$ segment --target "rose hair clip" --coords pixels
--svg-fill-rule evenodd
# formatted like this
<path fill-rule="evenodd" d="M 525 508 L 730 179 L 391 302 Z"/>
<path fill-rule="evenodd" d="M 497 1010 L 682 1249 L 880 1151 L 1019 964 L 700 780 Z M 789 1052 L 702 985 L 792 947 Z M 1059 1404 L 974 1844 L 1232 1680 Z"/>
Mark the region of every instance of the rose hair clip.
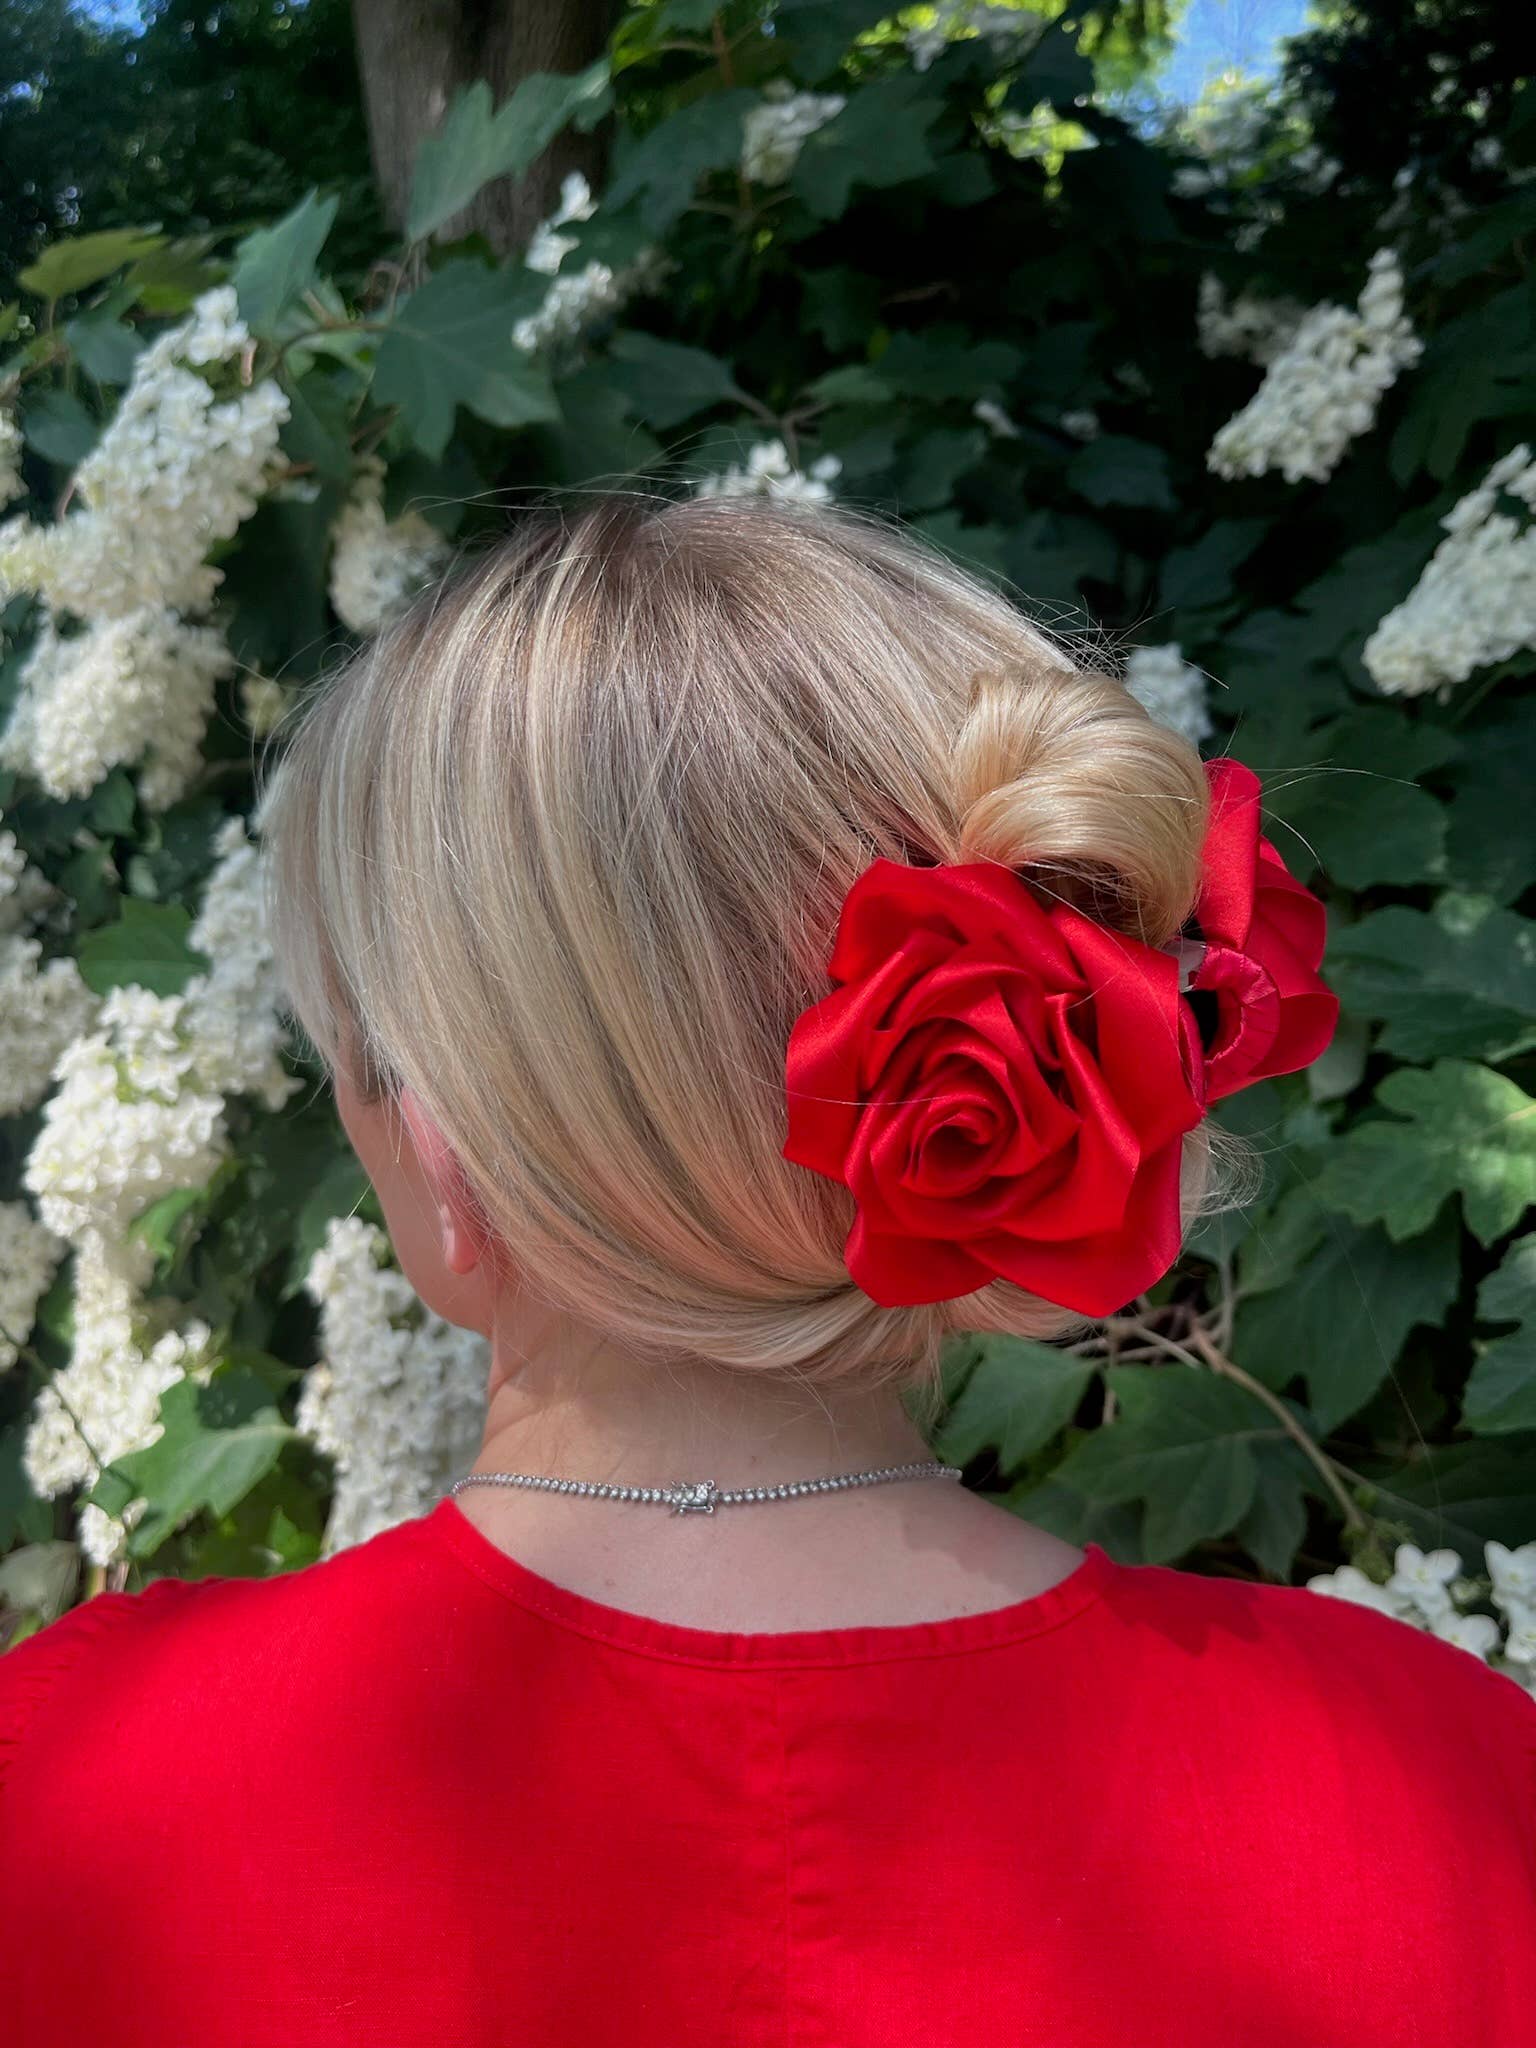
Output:
<path fill-rule="evenodd" d="M 1015 871 L 991 862 L 914 867 L 877 859 L 845 896 L 829 964 L 832 991 L 797 1018 L 787 1049 L 788 1134 L 783 1156 L 849 1188 L 857 1210 L 844 1253 L 851 1279 L 878 1304 L 903 1307 L 954 1298 L 1003 1279 L 1083 1317 L 1111 1315 L 1169 1271 L 1182 1244 L 1182 1142 L 1212 1103 L 1258 1081 L 1308 1066 L 1331 1042 L 1339 1004 L 1317 975 L 1326 942 L 1325 911 L 1262 835 L 1259 778 L 1237 761 L 1207 763 L 1211 806 L 1195 909 L 1176 947 L 1164 951 L 1113 930 L 1063 902 L 1045 903 Z"/>

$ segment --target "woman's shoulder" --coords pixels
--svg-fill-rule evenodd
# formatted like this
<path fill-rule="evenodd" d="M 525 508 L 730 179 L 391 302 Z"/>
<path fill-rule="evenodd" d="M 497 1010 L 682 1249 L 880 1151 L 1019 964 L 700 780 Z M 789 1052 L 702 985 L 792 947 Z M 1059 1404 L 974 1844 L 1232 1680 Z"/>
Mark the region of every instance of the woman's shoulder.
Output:
<path fill-rule="evenodd" d="M 1190 1707 L 1265 1729 L 1273 1748 L 1348 1748 L 1438 1769 L 1456 1754 L 1495 1770 L 1536 1824 L 1536 1697 L 1515 1676 L 1488 1663 L 1482 1656 L 1379 1609 L 1308 1587 L 1242 1580 L 1162 1565 L 1134 1565 L 1109 1573 L 1103 1606 L 1121 1625 L 1121 1660 L 1144 1672 L 1159 1668 Z"/>
<path fill-rule="evenodd" d="M 141 1589 L 99 1592 L 0 1654 L 0 1801 L 19 1770 L 38 1776 L 74 1757 L 90 1756 L 93 1769 L 104 1768 L 115 1745 L 131 1754 L 148 1723 L 203 1707 L 256 1712 L 285 1663 L 322 1671 L 360 1635 L 378 1630 L 378 1605 L 389 1595 L 409 1597 L 412 1522 L 405 1522 L 319 1561 L 268 1577 L 157 1578 Z"/>

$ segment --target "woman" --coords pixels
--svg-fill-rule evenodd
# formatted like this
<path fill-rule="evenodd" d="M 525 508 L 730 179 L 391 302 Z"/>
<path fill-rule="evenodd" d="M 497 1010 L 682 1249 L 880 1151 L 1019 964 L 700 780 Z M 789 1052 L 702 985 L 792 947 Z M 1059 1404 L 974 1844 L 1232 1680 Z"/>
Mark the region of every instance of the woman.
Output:
<path fill-rule="evenodd" d="M 938 1344 L 954 1329 L 1051 1336 L 1131 1301 L 1166 1272 L 1209 1177 L 1204 1111 L 1224 1093 L 1313 1059 L 1332 1031 L 1319 909 L 1259 838 L 1256 784 L 1232 763 L 1214 768 L 992 594 L 870 518 L 757 504 L 620 498 L 537 519 L 413 610 L 307 707 L 264 800 L 279 959 L 410 1279 L 429 1306 L 491 1338 L 488 1424 L 473 1470 L 429 1512 L 298 1572 L 101 1595 L 0 1660 L 0 1905 L 7 2014 L 18 2042 L 423 2048 L 491 2044 L 1120 2048 L 1481 2048 L 1528 2039 L 1536 2003 L 1536 1704 L 1472 1655 L 1384 1616 L 1297 1590 L 1113 1561 L 975 1498 L 927 1454 Z"/>

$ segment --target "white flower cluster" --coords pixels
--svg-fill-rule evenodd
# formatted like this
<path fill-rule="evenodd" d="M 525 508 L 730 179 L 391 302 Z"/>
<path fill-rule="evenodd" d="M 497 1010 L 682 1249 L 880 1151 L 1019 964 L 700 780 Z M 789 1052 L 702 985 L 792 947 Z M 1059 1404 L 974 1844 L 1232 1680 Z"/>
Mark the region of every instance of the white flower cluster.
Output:
<path fill-rule="evenodd" d="M 190 978 L 181 992 L 182 1014 L 198 1086 L 212 1093 L 253 1095 L 274 1112 L 305 1085 L 300 1076 L 284 1069 L 280 1053 L 287 1039 L 282 988 L 268 934 L 265 909 L 265 855 L 247 836 L 243 819 L 230 816 L 220 827 L 213 844 L 219 859 L 206 884 L 200 910 L 188 934 L 190 945 L 212 961 L 208 971 Z"/>
<path fill-rule="evenodd" d="M 23 437 L 17 421 L 8 410 L 0 409 L 0 506 L 23 494 L 25 487 L 20 474 L 20 464 L 23 446 Z"/>
<path fill-rule="evenodd" d="M 1139 647 L 1132 651 L 1126 661 L 1126 688 L 1156 721 L 1197 745 L 1210 736 L 1213 728 L 1208 710 L 1205 673 L 1184 659 L 1176 642 L 1157 647 Z"/>
<path fill-rule="evenodd" d="M 164 808 L 183 794 L 196 773 L 215 683 L 233 669 L 233 659 L 220 633 L 210 627 L 185 624 L 174 610 L 147 605 L 121 617 L 96 621 L 66 638 L 49 618 L 39 631 L 22 672 L 22 693 L 0 741 L 0 762 L 33 774 L 51 796 L 63 800 L 88 793 L 118 764 L 142 761 L 138 791 L 148 808 Z"/>
<path fill-rule="evenodd" d="M 696 484 L 694 494 L 699 497 L 741 497 L 760 496 L 811 503 L 830 500 L 830 483 L 841 471 L 840 459 L 827 454 L 812 463 L 808 471 L 800 472 L 791 463 L 783 440 L 760 442 L 749 451 L 745 465 L 731 464 L 726 471 L 705 477 Z"/>
<path fill-rule="evenodd" d="M 288 694 L 280 682 L 263 674 L 249 671 L 240 678 L 241 711 L 252 738 L 261 739 L 267 737 L 282 718 L 288 703 Z"/>
<path fill-rule="evenodd" d="M 207 609 L 222 575 L 203 560 L 215 542 L 229 538 L 254 509 L 290 406 L 279 385 L 267 380 L 223 402 L 196 369 L 229 361 L 250 346 L 232 286 L 204 293 L 186 320 L 159 337 L 137 360 L 131 384 L 100 441 L 76 471 L 71 494 L 77 508 L 45 529 L 17 519 L 0 531 L 0 579 L 44 596 L 52 606 L 91 620 L 117 618 L 155 604 L 190 613 Z"/>
<path fill-rule="evenodd" d="M 529 354 L 580 338 L 598 319 L 660 282 L 671 267 L 656 250 L 646 249 L 619 270 L 597 260 L 568 275 L 561 270 L 565 257 L 577 246 L 575 239 L 557 231 L 569 222 L 590 219 L 597 209 L 585 176 L 573 171 L 563 180 L 559 208 L 534 231 L 523 258 L 527 268 L 551 276 L 552 282 L 538 311 L 516 322 L 511 336 L 516 347 Z"/>
<path fill-rule="evenodd" d="M 990 3 L 990 0 L 938 0 L 927 12 L 931 18 L 924 24 L 908 29 L 904 41 L 910 59 L 916 71 L 925 72 L 952 41 L 973 34 L 985 40 L 993 57 L 1000 62 L 1028 52 L 1046 25 L 1042 18 L 1025 9 Z"/>
<path fill-rule="evenodd" d="M 72 1296 L 73 1340 L 70 1360 L 37 1395 L 21 1461 L 34 1491 L 42 1498 L 94 1483 L 103 1465 L 152 1444 L 164 1430 L 157 1411 L 161 1393 L 186 1377 L 207 1385 L 215 1363 L 208 1324 L 194 1318 L 184 1331 L 156 1331 L 139 1295 L 150 1256 L 146 1248 L 87 1228 L 75 1241 Z M 118 1559 L 143 1506 L 131 1501 L 120 1518 L 88 1503 L 80 1509 L 77 1531 L 83 1553 L 95 1564 L 108 1565 Z"/>
<path fill-rule="evenodd" d="M 265 930 L 262 857 L 239 818 L 230 818 L 213 841 L 218 858 L 188 938 L 212 963 L 173 996 L 162 997 L 136 984 L 116 987 L 101 1002 L 93 1024 L 63 1049 L 52 1071 L 59 1085 L 48 1101 L 23 1174 L 45 1227 L 74 1246 L 73 1341 L 69 1364 L 38 1397 L 23 1456 L 35 1490 L 45 1497 L 95 1480 L 99 1464 L 148 1445 L 159 1435 L 158 1400 L 164 1389 L 188 1374 L 207 1380 L 214 1366 L 209 1326 L 195 1318 L 182 1331 L 166 1330 L 142 1296 L 154 1269 L 153 1248 L 128 1234 L 128 1226 L 147 1205 L 173 1190 L 202 1188 L 229 1151 L 223 1098 L 236 1093 L 252 1094 L 276 1111 L 304 1082 L 283 1070 L 279 981 Z M 82 1548 L 99 1564 L 118 1558 L 135 1517 L 132 1503 L 121 1519 L 83 1507 L 79 1526 Z"/>
<path fill-rule="evenodd" d="M 992 438 L 1020 438 L 1020 430 L 1017 424 L 1002 406 L 994 400 L 983 398 L 977 400 L 973 407 L 973 416 L 986 427 Z"/>
<path fill-rule="evenodd" d="M 847 101 L 843 95 L 795 92 L 789 80 L 775 79 L 764 86 L 762 101 L 747 113 L 743 126 L 741 173 L 750 182 L 766 185 L 781 185 L 789 178 L 806 139 L 844 110 Z"/>
<path fill-rule="evenodd" d="M 42 943 L 25 930 L 55 894 L 44 876 L 27 864 L 13 832 L 0 830 L 0 1116 L 15 1115 L 35 1107 L 47 1093 L 59 1055 L 94 1019 L 99 999 L 83 982 L 74 958 L 61 954 L 40 967 Z"/>
<path fill-rule="evenodd" d="M 1388 694 L 1415 695 L 1451 687 L 1478 669 L 1536 645 L 1536 524 L 1495 508 L 1501 492 L 1536 512 L 1536 466 L 1529 444 L 1521 443 L 1506 453 L 1439 523 L 1447 533 L 1408 597 L 1386 614 L 1365 642 L 1361 659 L 1379 688 Z"/>
<path fill-rule="evenodd" d="M 320 1309 L 322 1359 L 305 1377 L 295 1421 L 336 1464 L 337 1486 L 322 1548 L 328 1556 L 428 1509 L 452 1477 L 472 1464 L 484 1432 L 490 1352 L 486 1338 L 448 1323 L 422 1303 L 402 1273 L 389 1263 L 389 1243 L 379 1228 L 356 1217 L 335 1217 L 328 1224 L 326 1241 L 312 1261 L 304 1284 Z"/>
<path fill-rule="evenodd" d="M 56 1269 L 68 1246 L 39 1220 L 25 1201 L 0 1201 L 0 1372 L 14 1365 L 33 1328 L 38 1302 L 51 1284 Z"/>
<path fill-rule="evenodd" d="M 184 996 L 161 997 L 136 984 L 113 988 L 102 1001 L 94 1029 L 72 1042 L 59 1057 L 55 1071 L 59 1085 L 44 1107 L 44 1121 L 25 1166 L 24 1178 L 48 1227 L 71 1240 L 92 1228 L 111 1240 L 120 1239 L 132 1218 L 151 1201 L 175 1189 L 200 1187 L 210 1176 L 226 1152 L 222 1096 L 199 1085 L 190 1036 L 183 1021 Z"/>
<path fill-rule="evenodd" d="M 1075 438 L 1086 442 L 1097 438 L 1101 431 L 1101 422 L 1096 412 L 1091 408 L 1070 409 L 1062 413 L 1059 423 L 1063 431 Z"/>
<path fill-rule="evenodd" d="M 1486 1661 L 1498 1654 L 1499 1668 L 1536 1695 L 1536 1541 L 1512 1549 L 1490 1538 L 1483 1546 L 1490 1592 L 1465 1573 L 1460 1555 L 1449 1547 L 1425 1552 L 1409 1542 L 1396 1546 L 1393 1572 L 1382 1585 L 1351 1564 L 1307 1580 L 1309 1589 L 1367 1606 L 1418 1626 Z M 1473 1603 L 1486 1596 L 1503 1620 L 1471 1611 Z"/>
<path fill-rule="evenodd" d="M 1381 398 L 1403 369 L 1417 360 L 1423 348 L 1403 311 L 1403 277 L 1395 252 L 1384 248 L 1370 258 L 1368 278 L 1355 311 L 1325 302 L 1308 313 L 1285 348 L 1271 361 L 1260 389 L 1247 406 L 1219 430 L 1206 456 L 1209 469 L 1226 478 L 1253 476 L 1278 468 L 1288 482 L 1327 480 L 1351 440 L 1371 429 Z"/>
<path fill-rule="evenodd" d="M 420 588 L 443 571 L 451 554 L 447 543 L 422 515 L 411 510 L 387 522 L 383 507 L 384 463 L 374 455 L 361 460 L 353 492 L 333 526 L 329 589 L 333 610 L 349 630 L 362 636 L 376 633 L 404 607 Z"/>
<path fill-rule="evenodd" d="M 1264 299 L 1245 292 L 1229 303 L 1223 286 L 1214 273 L 1206 272 L 1200 282 L 1197 318 L 1198 344 L 1207 357 L 1239 356 L 1264 366 L 1273 361 L 1293 340 L 1308 309 L 1292 298 Z"/>
<path fill-rule="evenodd" d="M 20 693 L 0 747 L 7 764 L 32 772 L 56 798 L 84 793 L 112 767 L 147 756 L 139 790 L 147 806 L 163 809 L 184 793 L 195 771 L 216 682 L 232 663 L 214 630 L 185 623 L 210 606 L 223 574 L 204 558 L 251 514 L 267 479 L 290 404 L 270 379 L 221 401 L 202 370 L 247 357 L 251 344 L 230 286 L 200 296 L 188 317 L 142 352 L 116 414 L 72 481 L 68 515 L 42 528 L 21 516 L 0 527 L 0 592 L 27 591 L 84 624 L 73 634 L 48 617 L 22 671 Z"/>

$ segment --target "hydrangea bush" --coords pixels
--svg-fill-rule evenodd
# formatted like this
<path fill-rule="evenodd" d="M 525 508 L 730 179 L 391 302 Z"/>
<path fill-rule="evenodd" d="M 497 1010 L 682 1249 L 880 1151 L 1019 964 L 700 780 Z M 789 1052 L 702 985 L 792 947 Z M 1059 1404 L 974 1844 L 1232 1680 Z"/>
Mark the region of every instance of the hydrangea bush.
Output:
<path fill-rule="evenodd" d="M 1240 96 L 1213 116 L 1145 123 L 1113 103 L 1068 21 L 1009 6 L 668 0 L 628 11 L 593 71 L 463 96 L 419 155 L 407 240 L 358 276 L 327 269 L 337 201 L 321 193 L 233 244 L 107 232 L 47 249 L 0 318 L 0 1042 L 0 1571 L 0 1598 L 46 1619 L 17 1589 L 58 1558 L 62 1594 L 169 1573 L 269 1573 L 305 1563 L 423 1509 L 473 1454 L 483 1409 L 486 1345 L 432 1316 L 402 1278 L 311 1051 L 289 1032 L 262 927 L 252 761 L 292 696 L 536 491 L 602 481 L 882 506 L 1094 648 L 1156 716 L 1264 775 L 1272 836 L 1330 904 L 1329 974 L 1345 1005 L 1338 1041 L 1318 1067 L 1222 1106 L 1257 1163 L 1251 1201 L 1200 1225 L 1177 1272 L 1078 1344 L 957 1343 L 938 1448 L 979 1488 L 1072 1541 L 1369 1600 L 1536 1685 L 1536 936 L 1530 790 L 1536 755 L 1536 461 L 1530 441 L 1536 109 L 1529 92 L 1482 99 L 1478 143 L 1384 174 L 1293 95 Z M 558 123 L 613 118 L 603 189 L 568 180 L 557 213 L 508 261 L 437 232 L 485 181 L 525 162 Z"/>

